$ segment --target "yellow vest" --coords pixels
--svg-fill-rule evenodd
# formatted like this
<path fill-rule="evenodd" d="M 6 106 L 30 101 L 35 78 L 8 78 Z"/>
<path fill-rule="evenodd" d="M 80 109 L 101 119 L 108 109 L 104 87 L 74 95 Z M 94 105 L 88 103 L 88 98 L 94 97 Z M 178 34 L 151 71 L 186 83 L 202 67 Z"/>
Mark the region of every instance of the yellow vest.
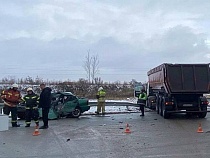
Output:
<path fill-rule="evenodd" d="M 144 100 L 148 99 L 147 98 L 147 94 L 144 92 L 142 93 L 140 93 L 139 98 L 139 99 Z"/>
<path fill-rule="evenodd" d="M 98 101 L 99 102 L 105 102 L 105 98 L 106 92 L 103 90 L 99 91 L 98 91 L 97 95 L 99 96 Z"/>

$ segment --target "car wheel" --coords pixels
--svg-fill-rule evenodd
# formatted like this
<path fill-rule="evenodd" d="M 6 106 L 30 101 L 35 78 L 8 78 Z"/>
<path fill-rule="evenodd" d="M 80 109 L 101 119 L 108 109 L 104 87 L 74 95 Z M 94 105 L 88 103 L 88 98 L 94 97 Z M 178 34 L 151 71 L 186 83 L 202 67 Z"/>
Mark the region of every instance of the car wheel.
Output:
<path fill-rule="evenodd" d="M 75 111 L 72 111 L 71 115 L 73 116 L 71 117 L 78 118 L 81 114 L 81 109 L 78 107 L 77 107 L 73 110 Z"/>

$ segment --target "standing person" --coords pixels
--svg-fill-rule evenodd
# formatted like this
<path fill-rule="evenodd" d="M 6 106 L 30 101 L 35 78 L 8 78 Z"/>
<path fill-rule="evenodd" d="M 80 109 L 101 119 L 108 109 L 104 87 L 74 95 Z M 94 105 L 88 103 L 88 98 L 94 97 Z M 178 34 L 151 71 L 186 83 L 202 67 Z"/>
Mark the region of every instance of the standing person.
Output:
<path fill-rule="evenodd" d="M 48 127 L 48 116 L 49 110 L 51 106 L 51 90 L 52 92 L 51 88 L 47 87 L 46 86 L 43 82 L 41 85 L 40 83 L 40 87 L 42 91 L 41 91 L 39 104 L 40 104 L 41 109 L 42 107 L 42 117 L 43 123 L 44 125 L 39 128 L 41 129 L 47 129 Z"/>
<path fill-rule="evenodd" d="M 7 90 L 2 91 L 1 96 L 2 100 L 4 101 L 4 105 L 3 110 L 4 114 L 9 115 L 11 111 L 11 118 L 12 116 L 11 124 L 12 122 L 12 127 L 19 127 L 21 126 L 17 124 L 17 105 L 22 101 L 21 99 L 21 95 L 19 90 L 18 92 L 18 85 L 16 84 L 14 84 Z"/>
<path fill-rule="evenodd" d="M 144 89 L 142 89 L 138 99 L 138 103 L 140 104 L 140 108 L 141 114 L 140 116 L 144 116 L 144 109 L 146 104 L 147 96 L 147 95 Z"/>
<path fill-rule="evenodd" d="M 102 111 L 102 115 L 106 114 L 105 113 L 105 99 L 106 93 L 103 88 L 104 87 L 100 87 L 98 90 L 96 97 L 98 99 L 97 110 L 95 113 L 98 114 Z"/>
<path fill-rule="evenodd" d="M 31 122 L 31 118 L 33 118 L 36 124 L 36 126 L 39 126 L 39 114 L 38 109 L 39 101 L 39 97 L 38 95 L 34 93 L 32 88 L 28 88 L 27 91 L 27 96 L 26 94 L 23 98 L 23 100 L 25 104 L 26 111 L 25 115 L 26 121 L 25 119 L 26 126 L 24 127 L 30 127 Z"/>

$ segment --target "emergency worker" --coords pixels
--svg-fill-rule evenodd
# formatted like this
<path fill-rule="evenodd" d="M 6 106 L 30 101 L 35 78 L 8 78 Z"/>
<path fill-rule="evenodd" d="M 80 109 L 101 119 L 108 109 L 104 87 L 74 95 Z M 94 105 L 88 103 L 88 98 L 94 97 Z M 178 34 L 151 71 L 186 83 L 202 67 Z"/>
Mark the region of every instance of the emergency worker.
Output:
<path fill-rule="evenodd" d="M 144 116 L 144 109 L 146 105 L 147 95 L 144 89 L 142 89 L 138 99 L 138 104 L 140 104 L 140 108 L 141 114 L 140 116 Z"/>
<path fill-rule="evenodd" d="M 105 99 L 106 93 L 104 89 L 102 88 L 104 87 L 100 87 L 98 90 L 96 97 L 98 100 L 97 99 L 98 102 L 97 107 L 97 111 L 94 113 L 99 114 L 102 110 L 102 115 L 106 114 L 105 113 Z"/>
<path fill-rule="evenodd" d="M 9 115 L 11 111 L 11 115 L 12 119 L 11 118 L 12 127 L 19 127 L 21 126 L 17 124 L 17 105 L 22 101 L 21 99 L 21 95 L 19 90 L 18 92 L 18 86 L 17 84 L 13 84 L 9 89 L 2 91 L 1 96 L 2 100 L 4 101 L 4 105 L 3 110 L 4 114 Z"/>
<path fill-rule="evenodd" d="M 35 122 L 37 127 L 38 125 L 39 127 L 39 114 L 38 109 L 39 101 L 39 97 L 38 95 L 34 93 L 32 88 L 28 88 L 27 91 L 27 96 L 26 94 L 23 98 L 23 102 L 24 100 L 26 110 L 25 115 L 25 120 L 26 126 L 24 127 L 30 127 L 31 121 L 32 117 Z"/>
<path fill-rule="evenodd" d="M 47 129 L 48 127 L 48 118 L 49 110 L 51 106 L 51 93 L 52 89 L 48 87 L 45 87 L 47 86 L 43 83 L 39 85 L 41 86 L 40 87 L 42 91 L 41 90 L 40 98 L 40 102 L 39 104 L 42 109 L 42 117 L 43 123 L 44 125 L 39 128 L 41 129 Z"/>

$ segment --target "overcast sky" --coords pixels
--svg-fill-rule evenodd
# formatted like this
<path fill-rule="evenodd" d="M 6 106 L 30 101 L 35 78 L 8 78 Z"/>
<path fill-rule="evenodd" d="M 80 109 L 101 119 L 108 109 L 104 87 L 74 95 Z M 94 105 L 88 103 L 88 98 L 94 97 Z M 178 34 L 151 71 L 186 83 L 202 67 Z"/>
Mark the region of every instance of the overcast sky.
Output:
<path fill-rule="evenodd" d="M 147 81 L 147 71 L 150 69 L 163 63 L 209 63 L 210 59 L 210 0 L 104 0 L 5 0 L 0 0 L 0 69 L 0 78 L 9 77 L 24 78 L 28 76 L 34 77 L 39 76 L 40 78 L 52 80 L 68 80 L 76 81 L 80 78 L 87 78 L 86 73 L 83 67 L 88 50 L 90 50 L 90 56 L 94 56 L 98 55 L 99 63 L 99 73 L 96 77 L 100 77 L 105 81 L 130 81 L 134 79 L 141 82 Z"/>

